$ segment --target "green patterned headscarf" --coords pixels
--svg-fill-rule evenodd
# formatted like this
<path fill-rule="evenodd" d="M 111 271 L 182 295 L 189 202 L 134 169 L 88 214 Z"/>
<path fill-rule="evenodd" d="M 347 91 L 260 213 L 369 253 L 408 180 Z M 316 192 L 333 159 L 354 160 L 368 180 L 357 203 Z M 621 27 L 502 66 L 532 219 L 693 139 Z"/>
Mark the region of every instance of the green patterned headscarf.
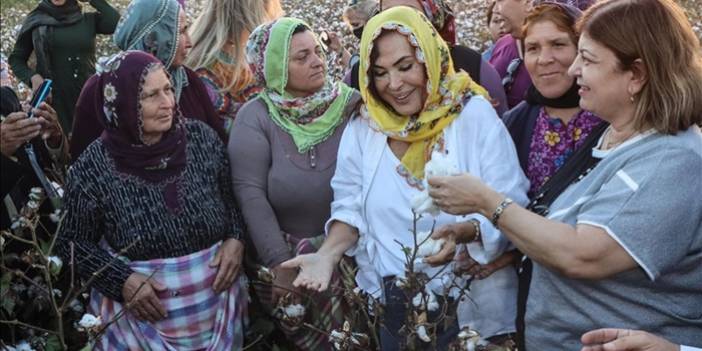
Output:
<path fill-rule="evenodd" d="M 291 136 L 300 153 L 305 153 L 314 146 L 327 139 L 343 121 L 343 112 L 353 92 L 351 88 L 341 82 L 332 82 L 328 76 L 324 85 L 318 92 L 306 97 L 295 97 L 286 92 L 288 76 L 288 63 L 291 39 L 296 28 L 301 25 L 311 31 L 309 25 L 299 19 L 284 17 L 256 28 L 251 34 L 247 43 L 247 60 L 259 85 L 266 88 L 258 95 L 266 103 L 270 117 L 277 125 Z"/>
<path fill-rule="evenodd" d="M 175 91 L 176 101 L 179 101 L 182 89 L 187 85 L 187 74 L 182 66 L 172 67 L 180 39 L 179 27 L 179 14 L 182 6 L 175 0 L 133 0 L 120 20 L 113 36 L 114 43 L 123 51 L 132 50 L 144 51 L 151 54 L 160 60 L 168 70 Z"/>

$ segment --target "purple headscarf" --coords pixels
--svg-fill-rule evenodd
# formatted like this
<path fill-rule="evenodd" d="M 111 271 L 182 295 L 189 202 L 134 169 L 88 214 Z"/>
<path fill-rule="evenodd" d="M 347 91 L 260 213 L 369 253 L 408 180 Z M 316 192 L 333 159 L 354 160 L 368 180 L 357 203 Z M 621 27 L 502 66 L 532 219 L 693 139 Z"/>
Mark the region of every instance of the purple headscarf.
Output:
<path fill-rule="evenodd" d="M 156 144 L 146 145 L 143 140 L 143 131 L 142 108 L 140 102 L 140 94 L 148 73 L 156 69 L 164 69 L 161 61 L 149 54 L 141 51 L 125 51 L 113 56 L 99 75 L 99 88 L 103 95 L 103 106 L 101 117 L 106 127 L 101 138 L 107 150 L 115 160 L 118 171 L 135 176 L 150 183 L 166 183 L 164 197 L 169 208 L 174 209 L 179 208 L 177 183 L 186 166 L 186 131 L 176 104 L 172 125 Z"/>

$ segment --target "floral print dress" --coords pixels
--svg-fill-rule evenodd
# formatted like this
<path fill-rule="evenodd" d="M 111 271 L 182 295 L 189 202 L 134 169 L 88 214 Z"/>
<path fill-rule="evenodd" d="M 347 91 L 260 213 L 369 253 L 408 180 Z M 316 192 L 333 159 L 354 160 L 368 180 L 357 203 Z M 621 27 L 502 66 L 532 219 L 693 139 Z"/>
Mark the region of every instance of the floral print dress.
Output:
<path fill-rule="evenodd" d="M 534 132 L 532 138 L 528 160 L 527 173 L 530 183 L 529 195 L 535 194 L 556 172 L 579 147 L 591 132 L 602 120 L 590 112 L 582 110 L 566 124 L 560 119 L 549 116 L 544 106 L 542 107 L 537 118 Z"/>

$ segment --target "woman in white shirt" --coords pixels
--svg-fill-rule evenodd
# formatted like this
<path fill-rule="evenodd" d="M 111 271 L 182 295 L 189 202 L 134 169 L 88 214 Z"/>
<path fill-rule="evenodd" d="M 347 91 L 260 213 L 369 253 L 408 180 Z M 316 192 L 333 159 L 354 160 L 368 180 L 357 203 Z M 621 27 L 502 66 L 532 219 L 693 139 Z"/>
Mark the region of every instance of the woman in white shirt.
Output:
<path fill-rule="evenodd" d="M 404 319 L 404 307 L 408 299 L 394 283 L 405 275 L 405 256 L 400 245 L 412 248 L 414 243 L 412 200 L 426 191 L 425 166 L 433 155 L 443 155 L 458 172 L 470 172 L 524 205 L 528 183 L 520 168 L 511 138 L 489 102 L 484 89 L 472 81 L 467 73 L 454 71 L 448 48 L 422 13 L 406 7 L 398 7 L 382 12 L 366 24 L 361 44 L 360 84 L 364 105 L 359 116 L 349 123 L 340 142 L 336 173 L 331 183 L 334 193 L 331 217 L 326 226 L 327 240 L 316 254 L 299 256 L 285 263 L 286 267 L 300 267 L 301 271 L 293 285 L 321 291 L 327 289 L 333 269 L 344 254 L 354 256 L 358 265 L 356 280 L 361 289 L 384 302 L 384 326 L 381 330 L 381 349 L 386 350 L 398 349 L 403 343 L 397 335 Z M 434 218 L 424 215 L 417 223 L 417 232 L 430 231 L 436 220 L 436 228 L 445 226 L 462 231 L 467 250 L 478 262 L 487 263 L 500 255 L 510 244 L 483 216 L 455 216 L 441 213 Z M 510 266 L 479 283 L 494 287 L 487 294 L 505 294 L 502 303 L 482 307 L 495 309 L 488 318 L 500 325 L 485 336 L 513 331 L 516 290 L 516 275 Z M 451 268 L 430 266 L 425 262 L 415 262 L 414 269 L 431 277 L 443 269 L 444 273 L 427 283 L 427 290 L 442 296 L 452 278 Z M 440 349 L 456 336 L 457 328 L 453 326 L 437 333 L 437 344 Z M 456 242 L 449 238 L 442 248 L 444 252 L 456 250 Z"/>

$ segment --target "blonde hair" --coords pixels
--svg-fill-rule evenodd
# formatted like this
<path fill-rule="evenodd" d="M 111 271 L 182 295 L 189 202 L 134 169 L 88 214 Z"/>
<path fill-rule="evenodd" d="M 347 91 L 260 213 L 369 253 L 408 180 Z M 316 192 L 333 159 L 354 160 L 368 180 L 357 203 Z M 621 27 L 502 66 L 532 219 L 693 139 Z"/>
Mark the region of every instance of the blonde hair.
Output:
<path fill-rule="evenodd" d="M 227 63 L 233 74 L 228 81 L 222 82 L 221 91 L 229 91 L 249 69 L 245 57 L 245 47 L 248 36 L 257 26 L 281 16 L 283 12 L 279 0 L 208 0 L 202 12 L 190 28 L 190 35 L 193 46 L 186 60 L 186 65 L 196 70 L 201 68 L 205 68 L 215 63 L 221 52 L 227 45 L 231 45 L 233 52 L 228 53 L 233 60 L 231 64 Z"/>
<path fill-rule="evenodd" d="M 356 17 L 359 19 L 363 20 L 364 23 L 368 21 L 371 17 L 377 13 L 379 9 L 378 1 L 374 0 L 360 0 L 354 4 L 347 6 L 344 10 L 342 15 L 342 19 L 351 27 L 351 21 L 349 17 L 352 16 Z"/>
<path fill-rule="evenodd" d="M 635 127 L 639 130 L 649 127 L 666 134 L 674 134 L 696 124 L 702 125 L 702 60 L 700 44 L 683 10 L 673 0 L 608 0 L 597 3 L 584 14 L 578 25 L 580 32 L 611 50 L 619 61 L 620 69 L 631 70 L 636 60 L 642 60 L 646 76 L 646 83 L 635 99 L 636 106 L 634 118 Z"/>

